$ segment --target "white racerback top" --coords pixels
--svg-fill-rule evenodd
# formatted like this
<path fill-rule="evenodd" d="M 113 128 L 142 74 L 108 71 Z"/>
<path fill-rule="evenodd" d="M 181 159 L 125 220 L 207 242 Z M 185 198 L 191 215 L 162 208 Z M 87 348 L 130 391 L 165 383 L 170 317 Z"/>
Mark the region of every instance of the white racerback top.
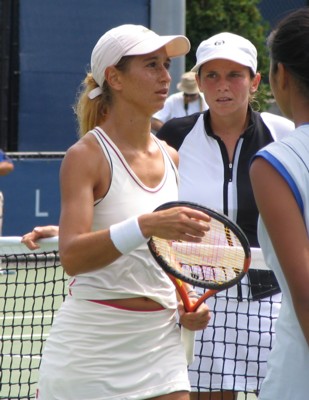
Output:
<path fill-rule="evenodd" d="M 309 388 L 309 348 L 295 310 L 289 284 L 282 269 L 262 218 L 259 218 L 258 231 L 259 239 L 266 263 L 274 271 L 282 292 L 282 302 L 280 312 L 276 324 L 276 339 L 267 363 L 267 373 L 261 388 L 259 399 L 263 400 L 284 399 L 302 400 L 308 398 Z M 280 141 L 272 143 L 259 151 L 256 155 L 265 158 L 288 184 L 302 214 L 308 233 L 309 231 L 309 123 L 300 126 L 290 135 Z"/>
<path fill-rule="evenodd" d="M 152 136 L 161 151 L 165 167 L 165 173 L 160 183 L 154 189 L 145 186 L 130 167 L 120 151 L 105 132 L 101 128 L 97 127 L 90 132 L 96 137 L 110 165 L 111 173 L 111 184 L 105 197 L 97 201 L 94 205 L 93 231 L 107 229 L 112 225 L 133 216 L 152 212 L 157 207 L 165 202 L 178 200 L 178 173 L 175 165 L 166 151 L 157 138 Z M 127 255 L 122 256 L 109 265 L 98 270 L 71 277 L 69 281 L 70 293 L 76 298 L 92 300 L 103 300 L 129 298 L 141 296 L 149 298 L 159 303 L 166 308 L 176 308 L 176 298 L 174 286 L 166 274 L 153 259 L 146 243 Z"/>

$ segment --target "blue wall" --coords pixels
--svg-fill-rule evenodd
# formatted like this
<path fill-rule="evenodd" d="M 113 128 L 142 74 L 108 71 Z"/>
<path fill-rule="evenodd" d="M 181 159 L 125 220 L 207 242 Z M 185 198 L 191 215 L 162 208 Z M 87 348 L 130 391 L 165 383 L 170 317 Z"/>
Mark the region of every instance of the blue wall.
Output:
<path fill-rule="evenodd" d="M 34 0 L 20 1 L 20 94 L 19 117 L 19 151 L 65 151 L 70 145 L 76 141 L 76 126 L 72 108 L 79 85 L 89 68 L 90 55 L 93 47 L 101 35 L 107 30 L 117 25 L 125 23 L 138 23 L 149 27 L 149 0 L 54 0 L 50 1 Z"/>
<path fill-rule="evenodd" d="M 19 109 L 18 152 L 63 152 L 77 140 L 76 124 L 72 108 L 78 88 L 89 68 L 90 57 L 93 46 L 105 31 L 115 26 L 126 23 L 134 23 L 150 26 L 150 0 L 53 0 L 49 1 L 37 0 L 21 0 L 20 6 L 20 88 Z M 5 177 L 1 177 L 0 189 L 4 195 L 4 213 L 3 236 L 20 236 L 31 230 L 37 225 L 58 224 L 60 205 L 59 182 L 59 170 L 62 159 L 26 158 L 14 160 L 15 172 Z"/>
<path fill-rule="evenodd" d="M 157 0 L 21 0 L 19 24 L 20 38 L 20 57 L 18 133 L 18 152 L 65 152 L 77 139 L 77 127 L 72 108 L 79 86 L 89 69 L 90 55 L 95 44 L 104 32 L 117 25 L 128 23 L 140 24 L 157 29 L 156 23 L 160 28 L 158 32 L 164 34 L 184 33 L 175 31 L 184 16 L 178 11 L 184 0 L 161 0 L 165 7 L 159 8 Z M 37 225 L 58 224 L 60 207 L 59 176 L 60 159 L 18 158 L 15 162 L 15 171 L 7 177 L 1 177 L 0 188 L 4 194 L 5 200 L 3 236 L 19 236 L 31 230 Z M 163 9 L 168 6 L 176 11 L 172 19 L 167 16 Z M 152 9 L 155 10 L 156 21 L 152 27 Z"/>
<path fill-rule="evenodd" d="M 26 158 L 24 159 L 14 160 L 15 169 L 12 173 L 1 178 L 1 190 L 4 196 L 4 211 L 3 236 L 21 236 L 25 233 L 32 230 L 34 226 L 52 224 L 58 224 L 60 204 L 59 183 L 59 170 L 62 159 L 30 159 Z"/>

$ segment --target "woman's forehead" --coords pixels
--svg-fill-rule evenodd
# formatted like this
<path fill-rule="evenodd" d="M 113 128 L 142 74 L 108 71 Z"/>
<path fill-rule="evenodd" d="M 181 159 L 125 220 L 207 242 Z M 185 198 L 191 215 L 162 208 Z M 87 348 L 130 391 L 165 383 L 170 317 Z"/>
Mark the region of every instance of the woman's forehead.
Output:
<path fill-rule="evenodd" d="M 207 62 L 203 64 L 201 68 L 204 70 L 217 70 L 221 69 L 230 70 L 245 70 L 250 68 L 234 61 L 229 60 L 225 59 L 215 59 L 213 60 L 207 61 Z"/>

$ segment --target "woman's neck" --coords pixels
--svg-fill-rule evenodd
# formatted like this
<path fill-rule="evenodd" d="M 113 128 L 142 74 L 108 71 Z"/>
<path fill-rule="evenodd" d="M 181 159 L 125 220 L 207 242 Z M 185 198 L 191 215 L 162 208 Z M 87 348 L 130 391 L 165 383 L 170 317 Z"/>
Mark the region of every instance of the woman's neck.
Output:
<path fill-rule="evenodd" d="M 250 118 L 250 113 L 248 112 L 240 114 L 240 113 L 227 116 L 223 116 L 216 114 L 210 112 L 210 121 L 211 127 L 214 133 L 218 136 L 222 138 L 229 136 L 238 137 L 242 135 L 247 128 L 249 124 Z"/>

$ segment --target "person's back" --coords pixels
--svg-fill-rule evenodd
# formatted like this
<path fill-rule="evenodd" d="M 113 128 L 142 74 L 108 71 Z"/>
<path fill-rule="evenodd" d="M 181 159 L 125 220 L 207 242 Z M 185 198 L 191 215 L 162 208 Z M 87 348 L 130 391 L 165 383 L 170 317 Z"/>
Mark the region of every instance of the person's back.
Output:
<path fill-rule="evenodd" d="M 308 236 L 309 224 L 309 71 L 307 67 L 309 60 L 309 7 L 292 12 L 279 22 L 268 38 L 270 61 L 269 79 L 272 91 L 279 107 L 283 113 L 295 123 L 295 132 L 280 141 L 272 143 L 262 149 L 255 155 L 250 168 L 250 176 L 256 201 L 260 214 L 258 228 L 258 237 L 267 263 L 275 273 L 282 290 L 282 306 L 276 324 L 276 341 L 268 359 L 266 376 L 263 382 L 259 396 L 260 400 L 286 399 L 301 400 L 308 398 L 309 388 L 308 372 L 309 366 L 309 244 Z"/>
<path fill-rule="evenodd" d="M 261 246 L 268 264 L 274 272 L 279 283 L 282 293 L 282 304 L 279 316 L 276 322 L 276 340 L 267 365 L 267 374 L 261 389 L 260 400 L 268 400 L 278 398 L 304 399 L 308 395 L 309 389 L 308 379 L 309 363 L 309 347 L 296 314 L 289 284 L 282 269 L 263 220 L 260 218 L 258 232 Z M 294 182 L 296 182 L 295 195 L 298 199 L 298 205 L 306 222 L 307 230 L 309 226 L 309 146 L 309 125 L 295 129 L 295 133 L 288 138 L 265 148 L 258 156 L 267 153 L 273 156 L 280 161 Z M 290 382 L 290 385 L 283 385 L 282 382 Z"/>

